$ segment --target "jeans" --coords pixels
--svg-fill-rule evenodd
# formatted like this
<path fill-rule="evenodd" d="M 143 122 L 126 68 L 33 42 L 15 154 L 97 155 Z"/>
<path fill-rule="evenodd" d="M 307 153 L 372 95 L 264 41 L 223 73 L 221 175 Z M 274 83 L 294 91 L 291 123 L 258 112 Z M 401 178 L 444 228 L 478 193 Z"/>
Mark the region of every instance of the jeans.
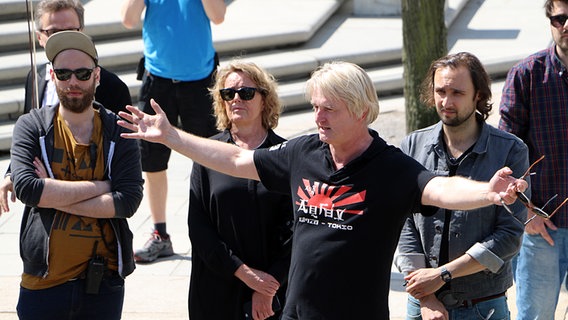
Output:
<path fill-rule="evenodd" d="M 547 229 L 555 243 L 552 247 L 539 235 L 532 235 L 524 234 L 521 248 L 517 261 L 517 268 L 515 273 L 517 305 L 518 315 L 517 319 L 521 320 L 528 319 L 540 319 L 553 320 L 561 286 L 568 267 L 568 229 L 560 227 L 557 231 Z"/>
<path fill-rule="evenodd" d="M 482 320 L 486 319 L 493 320 L 510 320 L 510 314 L 507 303 L 507 298 L 503 296 L 497 298 L 481 302 L 478 303 L 470 307 L 461 307 L 449 310 L 448 311 L 450 320 Z M 406 320 L 420 320 L 422 319 L 421 315 L 420 304 L 418 300 L 411 296 L 408 296 L 407 313 Z"/>
<path fill-rule="evenodd" d="M 17 313 L 20 320 L 34 320 L 38 319 L 47 320 L 58 320 L 62 319 L 77 320 L 112 320 L 121 318 L 124 296 L 124 280 L 117 275 L 102 280 L 98 294 L 85 294 L 85 280 L 81 279 L 70 281 L 54 287 L 38 290 L 30 290 L 21 287 L 17 308 Z"/>

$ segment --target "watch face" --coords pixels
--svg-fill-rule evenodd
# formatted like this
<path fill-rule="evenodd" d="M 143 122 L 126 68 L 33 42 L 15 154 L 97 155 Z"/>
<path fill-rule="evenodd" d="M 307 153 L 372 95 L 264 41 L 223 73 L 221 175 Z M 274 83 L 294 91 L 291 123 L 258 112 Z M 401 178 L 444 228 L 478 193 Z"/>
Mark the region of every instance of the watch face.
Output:
<path fill-rule="evenodd" d="M 441 272 L 440 276 L 443 281 L 447 283 L 447 282 L 451 281 L 452 277 L 450 272 L 444 267 L 443 267 L 441 271 Z"/>

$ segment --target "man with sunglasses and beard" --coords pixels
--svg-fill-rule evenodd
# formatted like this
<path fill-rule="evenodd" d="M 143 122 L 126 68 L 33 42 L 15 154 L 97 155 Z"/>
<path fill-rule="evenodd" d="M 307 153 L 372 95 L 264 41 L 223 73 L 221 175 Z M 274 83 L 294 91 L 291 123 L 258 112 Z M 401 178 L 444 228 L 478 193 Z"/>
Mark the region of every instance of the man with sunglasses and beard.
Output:
<path fill-rule="evenodd" d="M 50 74 L 60 101 L 57 105 L 35 109 L 19 118 L 14 128 L 11 156 L 12 177 L 16 195 L 25 205 L 20 236 L 20 251 L 24 266 L 17 308 L 19 319 L 120 319 L 124 297 L 124 278 L 134 270 L 135 266 L 132 250 L 132 235 L 126 220 L 136 212 L 143 196 L 139 148 L 136 143 L 119 137 L 123 130 L 115 124 L 119 117 L 94 101 L 95 88 L 101 77 L 95 45 L 87 35 L 76 31 L 62 31 L 51 36 L 46 43 L 46 55 L 54 67 Z"/>
<path fill-rule="evenodd" d="M 509 72 L 502 93 L 500 108 L 501 119 L 498 128 L 517 135 L 528 145 L 531 163 L 545 155 L 544 159 L 532 170 L 537 174 L 531 175 L 531 203 L 549 213 L 554 212 L 568 195 L 568 140 L 566 135 L 568 124 L 568 0 L 547 0 L 544 5 L 545 12 L 554 42 L 550 47 L 528 56 L 513 67 Z M 568 206 L 562 206 L 552 218 L 548 219 L 537 216 L 526 227 L 517 261 L 515 273 L 518 319 L 554 319 L 561 286 L 568 271 Z M 529 218 L 536 214 L 530 209 L 528 213 Z"/>
<path fill-rule="evenodd" d="M 407 319 L 451 319 L 462 320 L 483 318 L 510 319 L 505 291 L 514 284 L 510 261 L 519 249 L 527 210 L 519 201 L 509 208 L 515 216 L 511 216 L 506 207 L 494 205 L 472 210 L 457 210 L 439 209 L 432 217 L 416 213 L 407 218 L 400 237 L 395 265 L 404 273 L 408 291 Z M 514 175 L 521 176 L 528 166 L 528 148 L 518 137 L 493 127 L 485 122 L 492 108 L 490 79 L 478 58 L 466 51 L 443 57 L 433 62 L 422 85 L 422 99 L 425 105 L 435 108 L 441 121 L 432 126 L 415 131 L 405 138 L 401 145 L 401 149 L 436 174 L 447 176 L 464 176 L 476 180 L 488 180 L 497 169 L 507 166 L 512 169 Z"/>
<path fill-rule="evenodd" d="M 84 8 L 79 0 L 42 0 L 37 3 L 35 11 L 37 41 L 40 46 L 44 47 L 49 36 L 61 31 L 69 30 L 82 31 L 84 27 Z M 132 104 L 129 88 L 117 75 L 99 66 L 100 70 L 100 79 L 96 87 L 95 100 L 103 105 L 108 109 L 116 113 L 124 109 L 126 105 Z M 34 86 L 33 75 L 37 80 L 37 90 L 36 94 L 39 104 L 38 108 L 59 103 L 55 87 L 50 77 L 51 63 L 38 65 L 34 75 L 31 69 L 27 77 L 25 88 L 24 113 L 29 113 L 34 104 Z M 15 197 L 9 169 L 0 185 L 0 213 L 9 211 L 9 204 L 8 197 L 14 203 Z"/>

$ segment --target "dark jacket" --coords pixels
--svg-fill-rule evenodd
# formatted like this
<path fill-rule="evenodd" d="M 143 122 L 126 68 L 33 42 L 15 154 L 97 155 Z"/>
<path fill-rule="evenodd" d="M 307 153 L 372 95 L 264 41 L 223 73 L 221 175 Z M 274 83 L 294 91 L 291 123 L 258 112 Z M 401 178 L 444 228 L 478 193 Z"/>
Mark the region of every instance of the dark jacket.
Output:
<path fill-rule="evenodd" d="M 126 111 L 125 106 L 128 105 L 132 105 L 132 100 L 128 86 L 115 74 L 99 66 L 100 68 L 100 85 L 97 87 L 95 95 L 95 100 L 110 110 L 118 115 L 118 111 Z M 45 76 L 46 64 L 42 64 L 36 68 L 38 69 L 36 73 L 38 85 L 38 95 L 40 106 L 45 94 L 47 83 Z M 24 113 L 28 113 L 32 109 L 33 93 L 31 69 L 27 77 L 25 90 Z"/>
<path fill-rule="evenodd" d="M 34 157 L 39 157 L 52 177 L 50 163 L 54 155 L 53 136 L 53 121 L 58 106 L 49 106 L 39 109 L 35 109 L 19 118 L 14 128 L 11 155 L 12 180 L 14 184 L 14 191 L 19 199 L 25 204 L 20 233 L 20 252 L 24 265 L 24 272 L 36 276 L 46 276 L 48 272 L 49 236 L 55 214 L 54 208 L 37 208 L 44 186 L 44 180 L 38 178 L 34 171 L 33 161 Z M 108 219 L 113 227 L 117 241 L 119 274 L 124 278 L 135 269 L 132 246 L 132 234 L 125 218 L 131 217 L 139 207 L 143 194 L 143 183 L 139 149 L 136 141 L 119 138 L 123 129 L 116 124 L 118 117 L 95 102 L 94 107 L 100 111 L 103 136 L 103 150 L 105 162 L 105 178 L 111 181 L 111 187 L 116 213 L 115 218 Z"/>

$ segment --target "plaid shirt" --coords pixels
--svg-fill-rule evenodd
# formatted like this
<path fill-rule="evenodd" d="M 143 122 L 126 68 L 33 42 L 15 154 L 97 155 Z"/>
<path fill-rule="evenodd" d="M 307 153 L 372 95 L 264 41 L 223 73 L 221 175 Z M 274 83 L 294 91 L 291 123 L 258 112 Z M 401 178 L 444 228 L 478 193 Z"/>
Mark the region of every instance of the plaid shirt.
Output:
<path fill-rule="evenodd" d="M 550 214 L 568 195 L 568 71 L 558 58 L 554 46 L 536 53 L 526 58 L 517 64 L 509 71 L 502 95 L 500 107 L 501 120 L 498 128 L 512 133 L 521 138 L 529 146 L 529 155 L 531 163 L 544 154 L 546 158 L 531 171 L 537 173 L 531 176 L 531 200 L 537 206 L 541 207 L 557 193 L 558 197 L 552 201 L 543 209 Z M 552 219 L 556 226 L 568 229 L 568 205 L 564 205 L 555 215 Z"/>

